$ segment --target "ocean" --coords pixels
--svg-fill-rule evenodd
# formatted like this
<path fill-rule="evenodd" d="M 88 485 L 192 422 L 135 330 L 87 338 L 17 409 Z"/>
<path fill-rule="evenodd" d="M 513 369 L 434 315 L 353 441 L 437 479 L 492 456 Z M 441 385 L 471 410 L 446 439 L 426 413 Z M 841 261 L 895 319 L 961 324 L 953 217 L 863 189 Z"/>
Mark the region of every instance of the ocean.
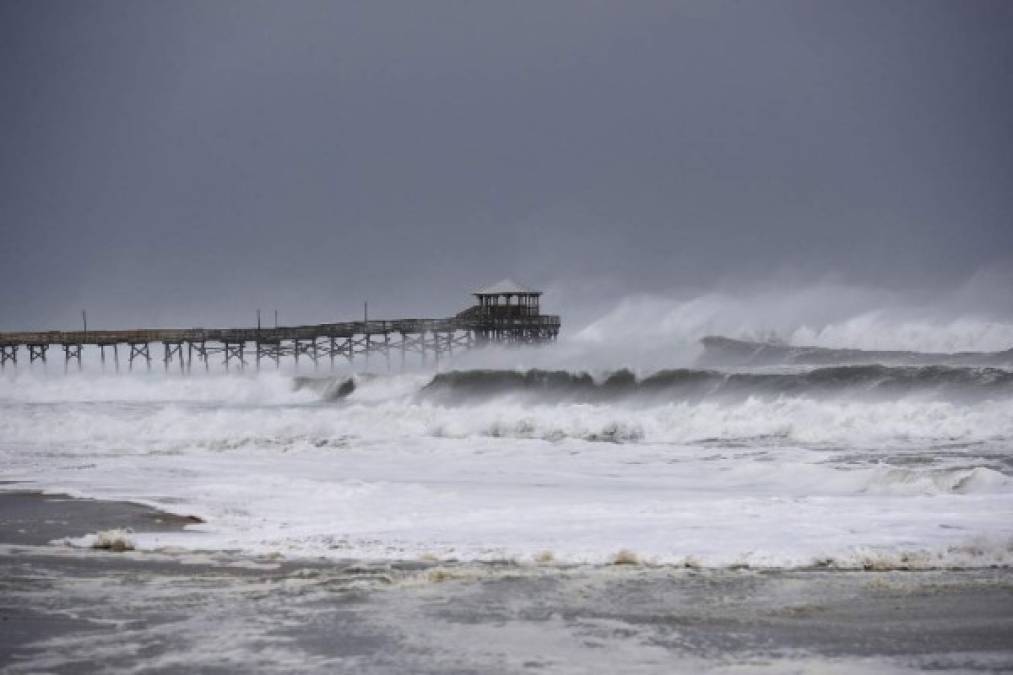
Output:
<path fill-rule="evenodd" d="M 134 534 L 138 549 L 222 550 L 289 557 L 529 562 L 546 556 L 561 563 L 605 564 L 624 551 L 656 564 L 785 568 L 825 565 L 844 568 L 1008 565 L 1013 552 L 1013 374 L 1003 369 L 936 366 L 837 366 L 773 371 L 664 370 L 639 378 L 628 371 L 595 375 L 560 371 L 460 371 L 426 374 L 352 376 L 353 391 L 337 399 L 334 393 L 348 378 L 299 379 L 273 373 L 256 376 L 17 377 L 0 383 L 3 478 L 53 493 L 138 503 L 207 521 L 182 533 Z"/>
<path fill-rule="evenodd" d="M 19 549 L 69 597 L 95 613 L 97 583 L 112 597 L 122 588 L 94 569 L 83 579 L 45 557 L 57 549 L 60 560 L 99 555 L 133 565 L 160 582 L 141 584 L 115 603 L 140 603 L 160 626 L 177 610 L 166 590 L 192 581 L 158 566 L 169 562 L 226 569 L 272 569 L 273 586 L 246 571 L 177 592 L 204 598 L 193 610 L 211 617 L 216 604 L 263 592 L 264 604 L 217 619 L 223 626 L 262 611 L 285 613 L 283 624 L 233 627 L 232 661 L 218 662 L 222 650 L 193 648 L 202 631 L 176 637 L 176 667 L 349 669 L 376 672 L 519 672 L 538 662 L 543 672 L 597 671 L 572 630 L 602 632 L 633 671 L 705 670 L 752 663 L 758 653 L 793 672 L 805 672 L 827 645 L 797 644 L 790 629 L 773 634 L 776 659 L 762 640 L 739 644 L 696 614 L 649 635 L 630 616 L 646 605 L 664 617 L 704 587 L 718 588 L 735 613 L 776 609 L 807 586 L 806 607 L 845 606 L 857 588 L 870 595 L 860 606 L 882 619 L 872 579 L 912 599 L 949 584 L 985 593 L 997 607 L 984 635 L 1013 636 L 1013 595 L 1008 569 L 1013 559 L 1013 376 L 1001 353 L 966 366 L 961 360 L 905 355 L 901 366 L 880 355 L 863 364 L 829 350 L 822 353 L 750 363 L 739 350 L 736 365 L 721 367 L 719 353 L 691 367 L 647 370 L 455 369 L 433 372 L 336 374 L 51 374 L 23 371 L 0 380 L 0 489 L 141 505 L 189 519 L 184 527 L 103 531 L 86 523 L 42 546 Z M 472 626 L 452 655 L 422 650 L 405 662 L 358 654 L 353 669 L 328 639 L 298 626 L 314 624 L 329 594 L 352 593 L 370 609 L 369 620 L 399 615 L 387 604 L 416 607 L 411 617 L 370 634 L 382 644 L 427 634 L 419 597 L 463 613 L 442 627 Z M 116 655 L 124 669 L 136 664 L 110 644 L 88 658 L 50 636 L 45 649 L 20 648 L 25 666 L 62 667 Z M 283 634 L 289 651 L 256 662 L 244 637 Z M 1013 664 L 1008 644 L 977 647 L 970 665 L 986 669 Z M 9 582 L 16 606 L 45 606 L 54 596 Z M 846 650 L 846 669 L 861 670 L 890 651 Z M 574 604 L 594 613 L 621 604 L 624 608 L 593 631 Z M 929 652 L 941 669 L 964 667 L 949 648 Z M 907 660 L 876 662 L 876 669 L 928 667 L 905 651 Z M 472 644 L 498 636 L 510 643 L 491 656 Z M 279 599 L 277 589 L 299 586 L 324 595 Z M 502 610 L 554 596 L 556 609 Z M 94 552 L 109 539 L 123 539 L 127 554 Z M 853 621 L 868 644 L 877 623 L 868 617 Z M 290 645 L 293 633 L 316 640 L 317 650 Z M 697 627 L 700 638 L 691 644 L 671 640 Z M 501 614 L 488 615 L 490 592 Z M 963 602 L 972 616 L 986 605 Z M 139 643 L 154 638 L 138 628 Z M 707 594 L 698 608 L 718 602 Z"/>

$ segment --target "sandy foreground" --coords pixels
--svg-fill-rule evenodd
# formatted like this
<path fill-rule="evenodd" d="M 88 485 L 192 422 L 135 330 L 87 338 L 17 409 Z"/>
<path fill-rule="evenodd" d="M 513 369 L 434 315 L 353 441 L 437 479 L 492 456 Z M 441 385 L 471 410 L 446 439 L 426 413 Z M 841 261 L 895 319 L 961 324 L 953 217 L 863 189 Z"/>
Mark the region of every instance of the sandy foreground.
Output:
<path fill-rule="evenodd" d="M 63 672 L 308 672 L 422 673 L 743 672 L 1013 672 L 1013 571 L 1006 569 L 909 571 L 759 570 L 709 570 L 631 565 L 561 567 L 554 565 L 335 562 L 266 560 L 219 552 L 116 552 L 70 546 L 63 540 L 114 528 L 138 531 L 181 530 L 190 521 L 133 504 L 74 499 L 23 492 L 0 494 L 0 669 L 6 673 Z"/>

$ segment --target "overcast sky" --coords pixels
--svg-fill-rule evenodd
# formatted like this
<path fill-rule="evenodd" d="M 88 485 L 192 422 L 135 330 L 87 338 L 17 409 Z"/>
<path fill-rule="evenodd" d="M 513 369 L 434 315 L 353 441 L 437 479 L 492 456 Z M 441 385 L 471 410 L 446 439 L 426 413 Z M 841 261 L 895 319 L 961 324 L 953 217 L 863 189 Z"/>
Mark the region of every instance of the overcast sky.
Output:
<path fill-rule="evenodd" d="M 790 278 L 794 283 L 829 276 L 847 283 L 903 288 L 946 288 L 982 268 L 1013 264 L 1013 3 L 1005 0 L 785 2 L 298 2 L 0 1 L 0 328 L 70 328 L 86 306 L 96 328 L 150 323 L 186 326 L 249 321 L 255 309 L 281 307 L 283 320 L 321 321 L 355 317 L 368 297 L 376 315 L 446 315 L 468 303 L 466 291 L 508 276 L 533 286 L 612 294 Z"/>

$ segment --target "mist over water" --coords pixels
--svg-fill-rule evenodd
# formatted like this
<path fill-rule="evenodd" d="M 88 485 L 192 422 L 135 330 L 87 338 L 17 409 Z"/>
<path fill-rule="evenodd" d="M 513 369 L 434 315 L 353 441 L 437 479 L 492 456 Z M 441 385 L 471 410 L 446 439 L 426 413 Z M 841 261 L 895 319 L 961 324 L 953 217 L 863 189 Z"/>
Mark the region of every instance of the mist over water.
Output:
<path fill-rule="evenodd" d="M 712 335 L 759 341 L 774 340 L 788 345 L 873 350 L 902 350 L 922 352 L 997 352 L 1013 348 L 1013 300 L 1002 290 L 1013 286 L 1013 273 L 1004 268 L 987 268 L 960 284 L 941 291 L 898 290 L 828 281 L 732 283 L 702 292 L 689 287 L 665 293 L 629 293 L 609 302 L 563 283 L 548 293 L 543 303 L 546 311 L 563 312 L 564 323 L 559 343 L 548 349 L 517 352 L 490 350 L 465 356 L 460 363 L 467 367 L 601 369 L 631 368 L 641 374 L 674 367 L 693 367 L 702 354 L 701 338 Z"/>

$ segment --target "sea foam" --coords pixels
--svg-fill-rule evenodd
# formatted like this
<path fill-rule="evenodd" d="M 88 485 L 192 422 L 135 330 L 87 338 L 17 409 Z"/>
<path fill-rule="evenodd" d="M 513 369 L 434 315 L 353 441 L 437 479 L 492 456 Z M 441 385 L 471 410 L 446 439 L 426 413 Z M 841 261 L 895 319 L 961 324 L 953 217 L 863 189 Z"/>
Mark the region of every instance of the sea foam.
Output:
<path fill-rule="evenodd" d="M 621 396 L 616 390 L 649 381 L 651 374 L 629 375 L 599 396 L 608 374 L 541 377 L 530 374 L 495 375 L 475 393 L 457 383 L 462 376 L 403 375 L 342 378 L 296 389 L 282 376 L 171 378 L 22 378 L 0 382 L 0 456 L 3 478 L 80 496 L 129 500 L 206 520 L 196 531 L 130 534 L 137 550 L 237 550 L 257 555 L 376 559 L 537 561 L 542 564 L 611 564 L 625 550 L 641 564 L 773 567 L 975 566 L 1009 564 L 1013 527 L 1013 486 L 1010 479 L 1013 412 L 1005 394 L 967 397 L 933 384 L 887 388 L 884 396 L 866 396 L 867 370 L 828 395 L 819 392 L 824 376 L 805 375 L 765 391 L 769 379 L 742 378 L 747 393 L 674 397 L 666 384 L 662 396 Z M 454 396 L 432 395 L 449 380 Z M 328 394 L 350 381 L 340 398 Z"/>

